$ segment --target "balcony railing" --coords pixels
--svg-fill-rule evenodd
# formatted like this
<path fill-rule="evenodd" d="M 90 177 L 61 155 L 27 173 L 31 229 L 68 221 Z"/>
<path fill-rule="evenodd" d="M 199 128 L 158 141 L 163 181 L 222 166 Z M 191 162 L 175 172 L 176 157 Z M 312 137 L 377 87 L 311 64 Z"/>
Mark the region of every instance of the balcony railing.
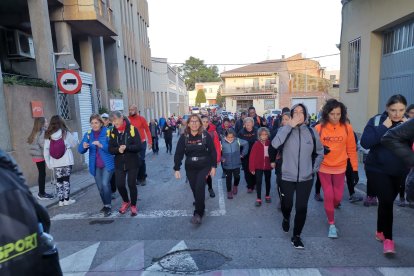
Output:
<path fill-rule="evenodd" d="M 223 91 L 223 95 L 224 95 L 235 94 L 233 95 L 239 94 L 243 95 L 244 94 L 271 94 L 278 93 L 278 91 L 277 87 L 273 87 L 264 86 L 260 87 L 234 87 L 224 88 Z"/>

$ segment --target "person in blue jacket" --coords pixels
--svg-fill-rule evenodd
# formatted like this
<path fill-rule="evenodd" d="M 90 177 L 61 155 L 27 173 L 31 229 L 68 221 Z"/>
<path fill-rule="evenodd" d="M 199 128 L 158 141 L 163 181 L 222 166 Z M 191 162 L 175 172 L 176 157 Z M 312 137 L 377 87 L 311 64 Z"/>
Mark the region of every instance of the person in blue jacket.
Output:
<path fill-rule="evenodd" d="M 404 96 L 398 94 L 390 97 L 386 104 L 386 112 L 375 116 L 369 120 L 363 132 L 360 143 L 363 148 L 370 150 L 366 159 L 365 166 L 367 179 L 373 183 L 378 199 L 379 204 L 378 209 L 376 240 L 383 242 L 384 254 L 395 254 L 395 247 L 393 239 L 393 203 L 399 192 L 400 186 L 405 184 L 405 180 L 408 173 L 408 169 L 401 158 L 397 157 L 393 152 L 381 144 L 381 138 L 390 130 L 408 120 L 405 116 L 407 102 Z"/>
<path fill-rule="evenodd" d="M 84 154 L 89 151 L 89 171 L 94 177 L 104 206 L 101 210 L 105 217 L 110 216 L 112 212 L 111 203 L 111 195 L 112 197 L 110 180 L 114 170 L 114 157 L 108 152 L 109 134 L 110 130 L 103 126 L 104 124 L 99 114 L 93 114 L 90 116 L 91 130 L 85 133 L 81 142 L 78 147 L 79 153 Z"/>

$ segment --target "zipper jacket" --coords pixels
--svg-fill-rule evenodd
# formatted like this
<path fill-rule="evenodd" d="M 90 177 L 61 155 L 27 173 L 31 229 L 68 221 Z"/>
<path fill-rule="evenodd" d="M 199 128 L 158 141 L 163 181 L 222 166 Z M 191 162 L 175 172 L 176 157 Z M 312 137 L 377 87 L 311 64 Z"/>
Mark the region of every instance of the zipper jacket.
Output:
<path fill-rule="evenodd" d="M 222 150 L 222 168 L 230 170 L 235 169 L 240 167 L 242 163 L 241 158 L 247 155 L 249 150 L 249 146 L 248 142 L 239 138 L 235 138 L 231 144 L 226 138 L 224 138 L 221 144 Z"/>
<path fill-rule="evenodd" d="M 272 170 L 270 163 L 269 152 L 270 142 L 268 139 L 264 144 L 260 141 L 256 141 L 251 151 L 249 158 L 249 168 L 250 172 L 255 172 L 255 170 Z"/>

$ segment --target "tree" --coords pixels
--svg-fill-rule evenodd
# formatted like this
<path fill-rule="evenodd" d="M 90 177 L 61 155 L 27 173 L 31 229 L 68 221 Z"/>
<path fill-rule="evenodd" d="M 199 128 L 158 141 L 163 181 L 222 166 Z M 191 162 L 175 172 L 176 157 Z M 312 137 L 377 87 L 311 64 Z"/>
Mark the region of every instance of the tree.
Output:
<path fill-rule="evenodd" d="M 197 92 L 197 94 L 195 102 L 197 106 L 200 106 L 201 103 L 205 103 L 206 102 L 206 98 L 204 89 L 199 89 Z"/>
<path fill-rule="evenodd" d="M 184 65 L 180 67 L 181 73 L 182 71 L 184 77 L 187 90 L 190 91 L 195 89 L 195 82 L 216 82 L 221 80 L 218 73 L 218 67 L 214 65 L 210 66 L 205 65 L 203 60 L 190 56 L 189 60 L 186 60 Z"/>
<path fill-rule="evenodd" d="M 217 104 L 222 107 L 224 102 L 225 102 L 225 97 L 222 97 L 221 95 L 221 91 L 220 88 L 217 92 L 216 101 Z"/>

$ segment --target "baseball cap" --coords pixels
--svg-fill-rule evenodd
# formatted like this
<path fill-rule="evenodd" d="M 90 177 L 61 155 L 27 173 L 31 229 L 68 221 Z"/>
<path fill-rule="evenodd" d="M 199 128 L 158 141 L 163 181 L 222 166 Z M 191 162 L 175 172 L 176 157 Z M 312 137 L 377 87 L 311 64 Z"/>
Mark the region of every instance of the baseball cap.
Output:
<path fill-rule="evenodd" d="M 109 115 L 107 113 L 103 113 L 101 116 L 103 118 L 107 118 L 105 119 L 109 118 Z"/>

